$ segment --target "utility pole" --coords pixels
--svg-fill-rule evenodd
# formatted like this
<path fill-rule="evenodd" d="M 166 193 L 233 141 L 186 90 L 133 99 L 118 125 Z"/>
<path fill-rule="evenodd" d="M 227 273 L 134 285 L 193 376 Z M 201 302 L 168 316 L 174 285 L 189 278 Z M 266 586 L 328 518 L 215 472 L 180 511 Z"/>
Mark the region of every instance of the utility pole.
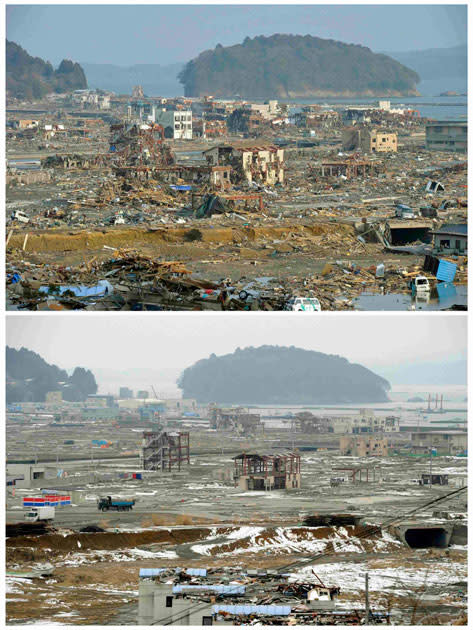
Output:
<path fill-rule="evenodd" d="M 432 435 L 431 433 L 430 448 L 430 489 L 432 489 L 432 456 L 433 440 Z"/>
<path fill-rule="evenodd" d="M 365 625 L 369 625 L 370 610 L 369 605 L 369 575 L 367 572 L 365 575 Z"/>

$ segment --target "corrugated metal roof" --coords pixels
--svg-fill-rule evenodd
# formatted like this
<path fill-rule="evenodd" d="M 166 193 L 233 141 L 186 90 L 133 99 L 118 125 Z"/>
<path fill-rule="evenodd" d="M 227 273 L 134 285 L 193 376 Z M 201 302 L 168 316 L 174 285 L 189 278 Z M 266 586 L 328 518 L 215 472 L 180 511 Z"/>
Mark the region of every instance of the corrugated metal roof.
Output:
<path fill-rule="evenodd" d="M 441 259 L 437 270 L 436 277 L 439 280 L 443 282 L 453 282 L 456 274 L 457 265 L 448 261 Z"/>
<path fill-rule="evenodd" d="M 433 230 L 432 234 L 441 234 L 443 233 L 448 234 L 452 233 L 465 235 L 466 236 L 468 232 L 468 224 L 459 224 L 447 223 L 449 224 L 444 224 L 437 230 Z"/>
<path fill-rule="evenodd" d="M 184 584 L 180 584 L 173 587 L 173 593 L 180 593 L 192 591 L 211 591 L 217 593 L 221 595 L 245 595 L 245 586 L 241 585 L 232 585 L 210 584 L 188 585 Z"/>
<path fill-rule="evenodd" d="M 263 605 L 213 605 L 212 609 L 215 614 L 221 612 L 226 612 L 231 614 L 242 615 L 258 614 L 262 615 L 285 616 L 289 615 L 291 612 L 291 606 Z"/>

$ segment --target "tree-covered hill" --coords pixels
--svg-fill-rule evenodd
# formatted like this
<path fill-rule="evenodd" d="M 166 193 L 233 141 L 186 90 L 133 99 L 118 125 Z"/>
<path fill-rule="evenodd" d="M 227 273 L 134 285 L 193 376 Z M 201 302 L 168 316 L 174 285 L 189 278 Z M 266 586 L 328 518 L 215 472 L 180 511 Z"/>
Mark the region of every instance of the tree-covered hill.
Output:
<path fill-rule="evenodd" d="M 12 97 L 26 100 L 39 99 L 50 93 L 60 93 L 87 88 L 87 81 L 83 70 L 80 65 L 69 60 L 63 60 L 56 71 L 51 64 L 38 57 L 31 57 L 21 46 L 6 40 L 6 93 Z"/>
<path fill-rule="evenodd" d="M 312 404 L 367 403 L 388 401 L 389 382 L 361 365 L 351 363 L 340 356 L 305 350 L 293 347 L 262 346 L 258 348 L 237 349 L 234 353 L 218 357 L 214 353 L 207 359 L 200 360 L 183 372 L 178 382 L 185 398 L 194 398 L 203 403 L 212 402 L 238 404 Z"/>
<path fill-rule="evenodd" d="M 396 96 L 417 94 L 416 85 L 420 80 L 417 73 L 384 54 L 375 54 L 367 47 L 314 37 L 277 34 L 269 37 L 259 36 L 252 39 L 247 37 L 242 44 L 228 47 L 217 45 L 215 49 L 205 51 L 186 65 L 179 75 L 179 79 L 184 86 L 186 96 L 214 95 L 221 97 L 230 97 L 238 95 L 244 98 L 280 98 L 323 97 L 335 95 Z"/>
<path fill-rule="evenodd" d="M 71 376 L 56 366 L 48 364 L 40 355 L 25 348 L 18 350 L 6 346 L 6 395 L 7 403 L 32 401 L 37 402 L 44 402 L 47 392 L 56 391 L 61 391 L 64 400 L 71 401 L 84 401 L 88 395 L 97 393 L 98 388 L 92 371 L 76 366 Z"/>

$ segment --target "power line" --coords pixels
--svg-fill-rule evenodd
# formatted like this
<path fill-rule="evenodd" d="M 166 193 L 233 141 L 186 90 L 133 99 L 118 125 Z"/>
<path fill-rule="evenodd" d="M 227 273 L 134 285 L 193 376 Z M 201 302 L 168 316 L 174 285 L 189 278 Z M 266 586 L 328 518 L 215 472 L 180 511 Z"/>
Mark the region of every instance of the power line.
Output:
<path fill-rule="evenodd" d="M 463 487 L 431 500 L 396 517 L 391 518 L 378 525 L 365 527 L 357 538 L 362 539 L 370 537 L 382 529 L 431 506 L 438 504 L 458 495 L 462 492 L 466 491 L 468 486 Z M 201 606 L 201 601 L 189 607 L 180 617 L 176 618 L 171 614 L 149 625 L 168 625 L 187 617 L 191 611 L 197 612 L 207 608 L 208 602 Z M 316 554 L 302 561 L 288 564 L 277 568 L 280 572 L 287 569 L 294 569 L 300 566 L 305 566 L 323 558 L 329 557 L 337 553 L 333 551 Z M 249 594 L 252 590 L 260 588 L 260 584 L 246 586 L 245 592 Z M 339 546 L 342 548 L 351 542 L 347 541 Z M 429 612 L 425 609 L 420 609 L 426 612 Z"/>

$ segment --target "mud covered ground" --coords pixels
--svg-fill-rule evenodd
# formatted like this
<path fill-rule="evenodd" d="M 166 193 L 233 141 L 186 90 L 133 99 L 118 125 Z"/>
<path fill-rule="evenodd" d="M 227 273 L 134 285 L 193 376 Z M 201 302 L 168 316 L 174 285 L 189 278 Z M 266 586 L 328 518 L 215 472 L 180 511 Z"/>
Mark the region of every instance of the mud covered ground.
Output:
<path fill-rule="evenodd" d="M 294 580 L 310 577 L 312 569 L 327 583 L 339 585 L 342 590 L 339 603 L 342 610 L 363 607 L 364 573 L 370 571 L 373 605 L 380 610 L 390 610 L 401 623 L 432 623 L 432 614 L 445 624 L 463 618 L 466 613 L 466 548 L 456 545 L 447 549 L 411 549 L 379 525 L 388 518 L 400 514 L 462 484 L 466 478 L 466 458 L 436 457 L 435 470 L 449 474 L 450 484 L 448 488 L 410 486 L 409 480 L 424 472 L 427 464 L 423 458 L 393 457 L 376 459 L 381 481 L 374 483 L 345 483 L 338 488 L 330 488 L 331 467 L 352 465 L 356 459 L 322 452 L 302 454 L 302 487 L 300 491 L 243 492 L 219 480 L 217 473 L 228 465 L 229 455 L 193 456 L 189 467 L 179 473 L 146 475 L 142 482 L 113 480 L 109 474 L 114 470 L 133 469 L 134 464 L 111 460 L 98 461 L 94 479 L 87 482 L 80 504 L 57 510 L 56 533 L 39 537 L 19 537 L 6 540 L 7 570 L 27 571 L 49 563 L 54 567 L 53 576 L 31 580 L 7 577 L 7 619 L 10 624 L 27 623 L 136 624 L 139 569 L 144 567 L 287 568 Z M 316 513 L 353 512 L 374 527 L 368 531 L 362 526 L 305 527 L 302 522 L 304 515 Z M 130 513 L 97 513 L 96 498 L 107 494 L 134 496 L 138 502 Z M 458 512 L 466 510 L 465 496 L 440 507 Z M 101 533 L 79 533 L 79 528 L 93 523 L 107 531 Z M 67 466 L 76 481 L 73 470 L 78 471 L 89 463 L 71 462 Z M 7 517 L 11 521 L 21 514 L 11 502 Z M 431 509 L 416 516 L 423 521 L 432 521 Z M 291 568 L 295 562 L 313 560 L 304 568 Z M 21 494 L 14 499 L 19 504 Z"/>

